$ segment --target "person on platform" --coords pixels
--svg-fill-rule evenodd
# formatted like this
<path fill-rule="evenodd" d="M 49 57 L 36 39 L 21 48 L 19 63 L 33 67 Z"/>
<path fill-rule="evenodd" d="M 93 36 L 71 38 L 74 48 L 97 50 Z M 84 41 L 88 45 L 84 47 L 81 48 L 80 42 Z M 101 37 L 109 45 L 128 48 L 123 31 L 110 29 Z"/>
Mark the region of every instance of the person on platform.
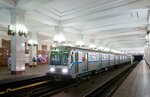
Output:
<path fill-rule="evenodd" d="M 7 62 L 7 67 L 9 71 L 11 68 L 11 56 L 9 56 Z"/>
<path fill-rule="evenodd" d="M 34 56 L 32 59 L 32 64 L 35 68 L 36 66 L 36 58 Z"/>

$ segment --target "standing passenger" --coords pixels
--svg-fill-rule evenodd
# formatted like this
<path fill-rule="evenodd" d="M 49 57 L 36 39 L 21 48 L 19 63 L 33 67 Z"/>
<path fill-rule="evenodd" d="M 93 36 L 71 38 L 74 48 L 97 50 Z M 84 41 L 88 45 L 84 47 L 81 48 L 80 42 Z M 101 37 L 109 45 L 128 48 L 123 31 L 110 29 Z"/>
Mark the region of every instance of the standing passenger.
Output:
<path fill-rule="evenodd" d="M 32 64 L 35 68 L 36 66 L 36 60 L 34 56 L 32 59 L 33 64 L 32 62 Z"/>

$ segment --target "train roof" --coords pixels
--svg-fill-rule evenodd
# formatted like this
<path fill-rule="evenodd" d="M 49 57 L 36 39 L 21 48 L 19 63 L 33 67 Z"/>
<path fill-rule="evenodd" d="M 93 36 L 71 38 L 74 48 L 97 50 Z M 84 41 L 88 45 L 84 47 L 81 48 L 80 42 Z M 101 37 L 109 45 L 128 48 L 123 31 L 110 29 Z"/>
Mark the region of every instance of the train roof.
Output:
<path fill-rule="evenodd" d="M 83 48 L 76 47 L 66 46 L 56 46 L 58 47 L 53 47 L 52 50 L 58 48 L 62 48 L 70 50 L 74 49 L 75 51 L 75 49 L 84 50 L 96 52 L 107 53 L 115 54 L 122 55 L 130 55 L 128 54 L 122 54 L 110 52 L 101 51 L 99 50 L 95 50 Z"/>

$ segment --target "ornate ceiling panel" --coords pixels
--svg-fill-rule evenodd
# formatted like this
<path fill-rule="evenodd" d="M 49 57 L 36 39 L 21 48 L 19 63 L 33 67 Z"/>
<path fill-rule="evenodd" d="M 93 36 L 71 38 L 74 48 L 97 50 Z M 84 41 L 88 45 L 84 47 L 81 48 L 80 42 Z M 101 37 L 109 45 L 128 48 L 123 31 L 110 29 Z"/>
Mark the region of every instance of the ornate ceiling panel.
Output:
<path fill-rule="evenodd" d="M 18 8 L 25 12 L 26 25 L 31 32 L 36 32 L 38 33 L 38 37 L 40 40 L 47 41 L 52 41 L 52 37 L 53 37 L 55 33 L 55 29 L 54 28 L 60 24 L 64 27 L 64 31 L 63 33 L 65 37 L 66 37 L 68 41 L 76 41 L 80 39 L 81 32 L 83 35 L 84 40 L 89 42 L 91 39 L 95 39 L 98 44 L 100 41 L 112 43 L 119 45 L 122 47 L 143 47 L 145 43 L 144 39 L 147 31 L 147 26 L 149 23 L 149 19 L 150 1 L 148 0 L 0 0 L 0 31 L 1 29 L 0 35 L 5 32 L 2 28 L 8 29 L 7 28 L 7 27 L 10 23 L 10 11 L 14 8 Z"/>

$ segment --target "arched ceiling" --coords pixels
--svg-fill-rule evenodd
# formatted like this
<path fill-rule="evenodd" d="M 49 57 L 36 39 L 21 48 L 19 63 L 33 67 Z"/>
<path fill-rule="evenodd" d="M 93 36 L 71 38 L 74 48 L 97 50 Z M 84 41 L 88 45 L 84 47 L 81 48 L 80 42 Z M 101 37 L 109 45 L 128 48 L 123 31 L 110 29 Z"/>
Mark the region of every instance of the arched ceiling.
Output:
<path fill-rule="evenodd" d="M 83 34 L 83 39 L 88 42 L 92 39 L 99 43 L 104 42 L 119 45 L 119 47 L 124 48 L 144 47 L 145 41 L 145 36 L 147 31 L 147 27 L 149 23 L 150 9 L 150 0 L 0 0 L 0 35 L 3 37 L 8 37 L 6 33 L 7 31 L 7 27 L 10 23 L 10 10 L 16 8 L 23 10 L 25 13 L 26 27 L 27 25 L 28 30 L 34 33 L 38 33 L 38 39 L 41 41 L 52 41 L 53 38 L 55 34 L 55 30 L 54 27 L 58 25 L 59 25 L 60 21 L 64 28 L 64 32 L 63 33 L 67 40 L 70 41 L 76 41 L 80 39 L 80 36 L 82 32 Z"/>

